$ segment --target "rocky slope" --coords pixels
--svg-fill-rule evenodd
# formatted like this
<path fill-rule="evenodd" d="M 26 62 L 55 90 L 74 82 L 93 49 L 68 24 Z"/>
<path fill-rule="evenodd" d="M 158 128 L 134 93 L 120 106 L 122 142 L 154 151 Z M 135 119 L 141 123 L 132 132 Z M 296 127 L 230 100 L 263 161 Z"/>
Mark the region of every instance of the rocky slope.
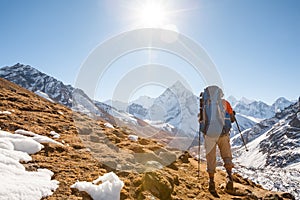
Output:
<path fill-rule="evenodd" d="M 99 102 L 91 99 L 86 95 L 84 91 L 72 87 L 72 86 L 63 84 L 62 82 L 48 75 L 43 73 L 28 65 L 24 65 L 18 63 L 17 65 L 0 68 L 0 77 L 4 78 L 17 84 L 43 97 L 45 97 L 50 101 L 54 101 L 59 103 L 70 108 L 75 111 L 83 113 L 91 117 L 96 119 L 99 117 L 115 125 L 129 126 L 133 129 L 137 129 L 144 130 L 139 134 L 149 137 L 157 137 L 156 133 L 160 133 L 165 136 L 167 135 L 171 135 L 167 129 L 158 129 L 150 124 L 134 116 L 123 111 L 120 111 L 115 108 L 104 103 Z"/>
<path fill-rule="evenodd" d="M 0 128 L 13 133 L 17 129 L 25 129 L 43 135 L 51 137 L 50 131 L 58 132 L 61 136 L 55 140 L 64 144 L 64 146 L 44 143 L 44 150 L 32 155 L 33 160 L 24 164 L 27 170 L 35 170 L 39 168 L 47 168 L 54 172 L 53 178 L 59 181 L 59 188 L 50 196 L 43 199 L 92 199 L 87 193 L 69 188 L 77 181 L 94 181 L 98 176 L 113 170 L 125 184 L 121 192 L 121 199 L 215 199 L 208 191 L 207 178 L 205 171 L 205 163 L 201 162 L 201 171 L 199 179 L 197 175 L 197 162 L 187 154 L 183 154 L 173 149 L 168 149 L 156 141 L 140 137 L 136 142 L 129 139 L 130 134 L 135 135 L 134 131 L 125 127 L 109 126 L 102 118 L 92 119 L 86 115 L 74 112 L 68 108 L 56 103 L 52 103 L 35 94 L 0 78 Z M 216 179 L 218 192 L 220 199 L 294 199 L 289 193 L 270 192 L 248 180 L 236 175 L 234 177 L 239 196 L 229 194 L 224 192 L 225 172 L 218 170 Z"/>
<path fill-rule="evenodd" d="M 277 113 L 274 117 L 263 121 L 257 124 L 252 128 L 243 132 L 243 136 L 248 143 L 249 152 L 245 152 L 243 148 L 236 151 L 235 153 L 237 162 L 241 165 L 240 172 L 250 177 L 266 187 L 273 190 L 284 190 L 289 191 L 294 194 L 296 198 L 300 198 L 300 183 L 299 179 L 300 175 L 300 145 L 299 141 L 300 137 L 300 110 L 299 103 L 296 103 Z M 241 141 L 239 137 L 234 137 L 232 141 L 234 145 L 241 145 Z M 257 172 L 253 177 L 253 171 Z"/>

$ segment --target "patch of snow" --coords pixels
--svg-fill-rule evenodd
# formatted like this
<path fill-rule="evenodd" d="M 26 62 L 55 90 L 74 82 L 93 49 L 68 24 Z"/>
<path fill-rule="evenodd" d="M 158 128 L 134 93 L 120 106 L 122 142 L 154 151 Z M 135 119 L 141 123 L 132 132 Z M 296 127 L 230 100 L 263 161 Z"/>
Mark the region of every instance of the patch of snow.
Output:
<path fill-rule="evenodd" d="M 134 135 L 128 135 L 128 139 L 132 141 L 138 141 L 138 136 Z"/>
<path fill-rule="evenodd" d="M 36 93 L 34 94 L 36 94 L 45 99 L 53 103 L 55 102 L 48 96 L 49 95 L 39 90 L 38 90 L 34 92 Z"/>
<path fill-rule="evenodd" d="M 107 122 L 103 125 L 109 128 L 114 128 L 114 126 Z"/>
<path fill-rule="evenodd" d="M 44 146 L 39 143 L 31 138 L 22 135 L 16 134 L 12 134 L 8 132 L 2 131 L 0 131 L 0 138 L 6 142 L 1 144 L 4 146 L 4 149 L 12 150 L 11 147 L 12 144 L 13 146 L 13 150 L 27 152 L 25 153 L 32 154 L 33 154 L 41 150 Z"/>
<path fill-rule="evenodd" d="M 247 118 L 252 121 L 256 123 L 260 123 L 263 119 L 264 121 L 264 119 L 252 117 L 253 116 L 249 116 L 242 114 L 238 114 L 240 115 L 246 118 Z"/>
<path fill-rule="evenodd" d="M 7 115 L 13 114 L 9 111 L 0 111 L 0 114 L 9 114 Z"/>
<path fill-rule="evenodd" d="M 240 163 L 240 165 L 248 167 L 263 168 L 266 162 L 266 155 L 259 151 L 259 148 L 257 148 L 258 144 L 263 140 L 266 138 L 267 138 L 266 133 L 257 138 L 257 139 L 247 144 L 247 147 L 249 151 L 245 151 L 245 149 L 244 148 L 240 149 L 241 153 L 244 156 L 239 156 L 236 160 L 236 162 Z"/>
<path fill-rule="evenodd" d="M 28 155 L 28 153 L 35 153 L 43 147 L 42 145 L 37 142 L 31 137 L 27 137 L 22 135 L 14 134 L 4 131 L 0 131 L 0 180 L 0 199 L 4 199 L 17 200 L 21 199 L 24 200 L 38 200 L 53 194 L 53 191 L 57 189 L 59 181 L 54 180 L 50 180 L 54 173 L 49 170 L 45 169 L 37 169 L 37 171 L 26 171 L 24 166 L 18 162 L 20 161 L 27 162 L 32 160 L 31 156 Z"/>
<path fill-rule="evenodd" d="M 23 129 L 19 129 L 15 131 L 16 135 L 18 134 L 22 136 L 24 135 L 25 136 L 32 136 L 32 139 L 40 143 L 52 143 L 60 145 L 64 146 L 63 145 L 63 144 L 54 140 L 50 138 L 45 136 L 39 135 L 30 131 L 22 130 Z"/>
<path fill-rule="evenodd" d="M 172 125 L 159 120 L 155 121 L 147 120 L 148 119 L 144 120 L 144 121 L 152 126 L 162 130 L 166 130 L 170 132 L 171 132 L 176 128 Z"/>
<path fill-rule="evenodd" d="M 55 131 L 51 131 L 50 133 L 53 137 L 54 138 L 56 139 L 60 137 L 60 134 L 56 133 Z"/>
<path fill-rule="evenodd" d="M 113 171 L 108 173 L 100 177 L 92 182 L 87 182 L 85 181 L 81 182 L 77 182 L 70 187 L 72 188 L 76 188 L 81 191 L 85 191 L 95 200 L 107 199 L 112 200 L 119 200 L 120 198 L 120 192 L 124 185 L 124 184 Z M 102 182 L 100 185 L 96 185 L 96 184 L 101 181 Z"/>

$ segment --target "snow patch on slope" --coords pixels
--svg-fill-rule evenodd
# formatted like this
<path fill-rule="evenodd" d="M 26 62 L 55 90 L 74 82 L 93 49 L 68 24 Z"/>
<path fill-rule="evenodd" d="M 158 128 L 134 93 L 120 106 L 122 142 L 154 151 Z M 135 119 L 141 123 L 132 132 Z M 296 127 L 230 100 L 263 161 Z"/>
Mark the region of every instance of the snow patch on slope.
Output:
<path fill-rule="evenodd" d="M 18 199 L 27 200 L 37 200 L 51 195 L 58 187 L 58 181 L 54 180 L 50 180 L 54 173 L 49 170 L 45 169 L 37 169 L 37 171 L 26 171 L 24 166 L 18 162 L 20 161 L 27 162 L 33 159 L 27 154 L 35 153 L 41 150 L 43 146 L 32 138 L 17 134 L 13 134 L 0 130 L 0 189 L 0 195 L 1 199 L 20 200 Z"/>

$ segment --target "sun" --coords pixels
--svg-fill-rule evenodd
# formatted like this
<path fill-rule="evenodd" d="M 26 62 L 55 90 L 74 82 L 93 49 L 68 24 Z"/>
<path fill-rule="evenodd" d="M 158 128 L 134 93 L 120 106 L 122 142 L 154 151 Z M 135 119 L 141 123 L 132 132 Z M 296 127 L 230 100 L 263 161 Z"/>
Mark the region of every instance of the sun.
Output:
<path fill-rule="evenodd" d="M 130 12 L 127 13 L 129 16 L 135 27 L 144 28 L 161 28 L 170 23 L 171 19 L 170 5 L 169 1 L 163 0 L 138 0 L 131 2 L 132 3 L 128 6 L 130 11 Z"/>
<path fill-rule="evenodd" d="M 141 4 L 139 9 L 138 10 L 137 15 L 138 23 L 143 26 L 149 28 L 157 28 L 163 26 L 166 22 L 167 24 L 167 13 L 166 9 L 163 4 L 159 1 L 145 1 L 144 4 Z"/>

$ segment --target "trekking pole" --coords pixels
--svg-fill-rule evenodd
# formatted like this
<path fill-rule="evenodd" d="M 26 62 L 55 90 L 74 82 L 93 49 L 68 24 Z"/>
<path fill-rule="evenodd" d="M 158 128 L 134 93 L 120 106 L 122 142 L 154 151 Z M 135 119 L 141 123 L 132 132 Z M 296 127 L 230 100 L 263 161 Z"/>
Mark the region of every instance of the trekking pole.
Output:
<path fill-rule="evenodd" d="M 202 110 L 203 106 L 203 102 L 201 98 L 202 98 L 203 93 L 201 92 L 199 96 L 200 97 L 199 102 L 200 109 L 199 112 L 199 130 L 198 135 L 199 133 L 198 138 L 198 179 L 200 179 L 200 154 L 201 152 L 200 153 L 201 147 L 200 149 L 201 141 L 201 125 L 200 121 L 202 120 L 202 114 L 203 116 Z"/>
<path fill-rule="evenodd" d="M 244 139 L 242 134 L 238 123 L 236 117 L 234 117 L 234 119 L 236 123 L 238 129 L 243 143 L 245 147 L 246 151 L 248 151 L 245 140 Z"/>
<path fill-rule="evenodd" d="M 198 179 L 200 179 L 200 147 L 201 141 L 200 137 L 201 133 L 201 127 L 199 122 L 199 134 L 198 138 L 199 136 L 198 141 Z"/>

